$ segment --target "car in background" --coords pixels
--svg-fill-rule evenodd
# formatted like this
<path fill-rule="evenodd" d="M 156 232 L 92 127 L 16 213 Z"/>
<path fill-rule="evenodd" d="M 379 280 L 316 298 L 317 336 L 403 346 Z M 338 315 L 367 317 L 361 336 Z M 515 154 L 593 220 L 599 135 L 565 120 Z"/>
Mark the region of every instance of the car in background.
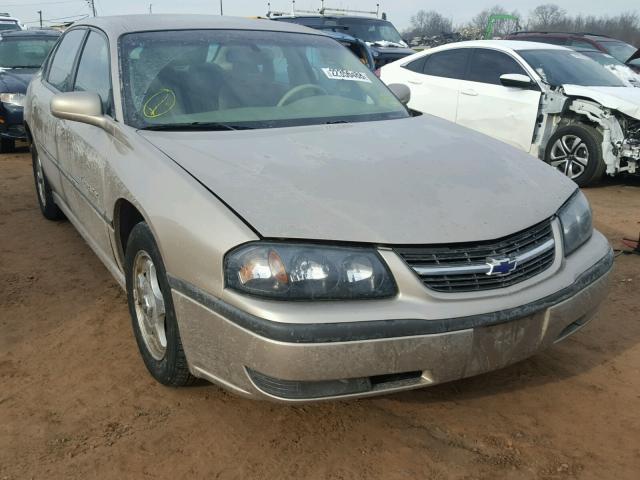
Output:
<path fill-rule="evenodd" d="M 630 66 L 635 71 L 640 73 L 640 61 L 638 48 L 627 43 L 605 35 L 584 33 L 544 32 L 525 31 L 513 33 L 505 37 L 505 39 L 547 43 L 582 50 L 593 50 L 603 52 L 609 54 L 619 61 Z"/>
<path fill-rule="evenodd" d="M 18 31 L 26 29 L 22 23 L 21 23 L 19 19 L 12 17 L 7 13 L 0 13 L 0 33 L 6 31 Z"/>
<path fill-rule="evenodd" d="M 314 29 L 329 30 L 333 28 L 337 31 L 341 31 L 366 43 L 371 49 L 376 67 L 379 68 L 386 64 L 415 53 L 402 38 L 400 34 L 392 23 L 386 20 L 361 16 L 333 15 L 304 15 L 300 16 L 277 15 L 271 16 L 271 20 L 300 24 Z"/>
<path fill-rule="evenodd" d="M 325 31 L 327 35 L 333 38 L 354 53 L 358 59 L 372 71 L 376 71 L 376 66 L 371 48 L 365 42 L 345 33 L 330 29 Z"/>
<path fill-rule="evenodd" d="M 564 47 L 534 42 L 499 40 L 481 40 L 450 44 L 423 52 L 381 68 L 381 79 L 388 84 L 404 84 L 411 89 L 410 108 L 438 116 L 489 135 L 530 153 L 558 169 L 582 187 L 595 183 L 606 173 L 610 175 L 623 172 L 640 173 L 640 89 L 628 87 L 607 69 L 583 54 Z"/>
<path fill-rule="evenodd" d="M 429 115 L 413 115 L 405 106 L 408 90 L 402 84 L 387 88 L 372 71 L 325 33 L 293 24 L 203 15 L 136 15 L 85 19 L 73 24 L 29 87 L 24 117 L 30 133 L 37 200 L 46 219 L 69 219 L 126 291 L 133 330 L 142 359 L 151 375 L 164 385 L 182 386 L 202 377 L 244 396 L 292 403 L 376 395 L 419 388 L 486 372 L 517 362 L 572 335 L 589 321 L 606 295 L 614 255 L 605 237 L 594 229 L 588 200 L 570 180 L 510 146 Z M 70 262 L 87 261 L 78 254 Z"/>
<path fill-rule="evenodd" d="M 13 151 L 15 147 L 15 141 L 26 139 L 25 130 L 23 124 L 23 112 L 24 98 L 29 82 L 40 67 L 59 38 L 60 33 L 53 30 L 38 30 L 8 31 L 0 31 L 0 153 L 5 153 Z"/>

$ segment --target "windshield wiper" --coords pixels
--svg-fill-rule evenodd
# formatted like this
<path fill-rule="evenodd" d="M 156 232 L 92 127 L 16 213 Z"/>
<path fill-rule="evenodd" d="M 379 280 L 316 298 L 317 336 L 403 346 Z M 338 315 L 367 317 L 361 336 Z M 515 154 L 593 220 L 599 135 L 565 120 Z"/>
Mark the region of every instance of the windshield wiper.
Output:
<path fill-rule="evenodd" d="M 207 131 L 248 130 L 253 129 L 253 127 L 234 125 L 230 125 L 218 122 L 194 122 L 190 123 L 172 123 L 143 126 L 142 130 L 163 131 L 174 131 L 203 130 Z"/>
<path fill-rule="evenodd" d="M 18 65 L 16 66 L 8 66 L 2 67 L 0 68 L 11 69 L 23 69 L 40 68 L 40 66 L 38 65 Z"/>

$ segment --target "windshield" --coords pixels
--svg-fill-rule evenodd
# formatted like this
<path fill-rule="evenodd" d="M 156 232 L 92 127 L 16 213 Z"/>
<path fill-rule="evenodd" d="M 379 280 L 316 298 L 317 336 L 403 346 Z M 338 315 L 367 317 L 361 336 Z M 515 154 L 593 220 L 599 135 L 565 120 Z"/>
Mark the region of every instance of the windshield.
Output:
<path fill-rule="evenodd" d="M 582 51 L 583 54 L 594 60 L 604 67 L 625 83 L 628 86 L 640 86 L 640 76 L 633 71 L 630 67 L 614 58 L 613 56 L 599 51 Z"/>
<path fill-rule="evenodd" d="M 409 117 L 408 111 L 378 79 L 349 50 L 330 38 L 318 35 L 238 30 L 193 30 L 189 31 L 160 31 L 128 34 L 122 37 L 120 50 L 125 114 L 127 123 L 140 129 L 165 125 L 201 127 L 208 124 L 233 128 L 264 128 L 329 123 L 383 120 Z"/>
<path fill-rule="evenodd" d="M 0 31 L 16 31 L 21 30 L 20 26 L 19 25 L 16 21 L 4 21 L 0 20 Z"/>
<path fill-rule="evenodd" d="M 0 40 L 0 68 L 39 68 L 50 51 L 57 41 L 57 37 L 37 38 L 13 38 L 5 37 Z"/>
<path fill-rule="evenodd" d="M 581 53 L 567 50 L 526 50 L 518 52 L 525 60 L 540 76 L 545 82 L 553 86 L 560 86 L 564 84 L 570 84 L 584 86 L 601 86 L 622 87 L 626 86 L 617 77 L 598 63 Z"/>
<path fill-rule="evenodd" d="M 621 41 L 611 40 L 604 40 L 599 42 L 610 54 L 620 61 L 624 63 L 635 53 L 637 49 L 631 45 Z"/>
<path fill-rule="evenodd" d="M 382 43 L 389 42 L 401 46 L 405 45 L 400 35 L 392 23 L 387 21 L 366 19 L 360 19 L 347 18 L 343 19 L 338 19 L 336 23 L 349 28 L 345 31 L 350 35 L 369 43 Z"/>

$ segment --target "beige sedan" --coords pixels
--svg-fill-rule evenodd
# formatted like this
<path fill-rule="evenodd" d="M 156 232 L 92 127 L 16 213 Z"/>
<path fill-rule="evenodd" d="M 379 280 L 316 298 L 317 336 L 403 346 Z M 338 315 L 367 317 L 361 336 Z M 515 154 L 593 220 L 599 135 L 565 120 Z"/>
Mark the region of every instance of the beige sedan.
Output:
<path fill-rule="evenodd" d="M 613 257 L 606 239 L 592 228 L 589 204 L 573 183 L 554 169 L 506 145 L 446 121 L 407 110 L 407 88 L 383 85 L 349 50 L 321 32 L 288 23 L 203 16 L 143 15 L 88 19 L 68 29 L 28 89 L 24 120 L 31 143 L 38 201 L 46 219 L 69 219 L 127 292 L 135 337 L 148 372 L 165 385 L 181 386 L 201 377 L 243 396 L 291 402 L 373 395 L 422 387 L 478 374 L 516 362 L 569 336 L 588 322 L 605 296 Z"/>

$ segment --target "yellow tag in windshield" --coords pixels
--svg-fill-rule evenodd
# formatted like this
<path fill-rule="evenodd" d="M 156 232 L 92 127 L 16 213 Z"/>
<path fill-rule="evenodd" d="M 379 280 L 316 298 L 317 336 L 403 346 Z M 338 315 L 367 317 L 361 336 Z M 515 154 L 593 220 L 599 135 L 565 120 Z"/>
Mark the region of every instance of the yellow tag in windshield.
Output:
<path fill-rule="evenodd" d="M 143 115 L 147 118 L 157 118 L 166 114 L 172 110 L 176 103 L 176 97 L 174 92 L 169 89 L 163 88 L 149 98 L 143 105 Z"/>

